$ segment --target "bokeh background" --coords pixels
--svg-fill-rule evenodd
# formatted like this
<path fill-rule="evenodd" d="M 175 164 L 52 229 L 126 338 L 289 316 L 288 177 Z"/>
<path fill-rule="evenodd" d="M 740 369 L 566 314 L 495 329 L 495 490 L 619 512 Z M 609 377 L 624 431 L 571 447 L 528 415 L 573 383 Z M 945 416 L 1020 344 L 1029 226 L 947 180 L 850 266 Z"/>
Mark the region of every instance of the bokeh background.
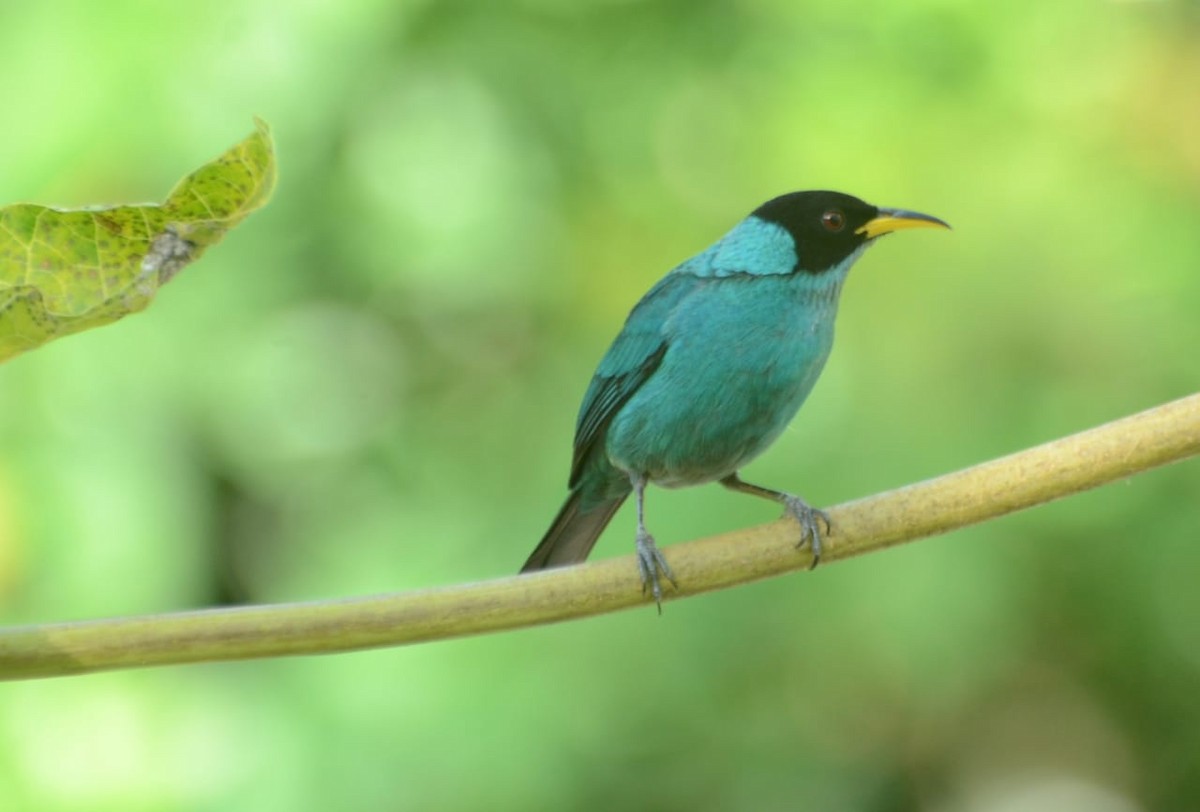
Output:
<path fill-rule="evenodd" d="M 712 2 L 440 2 L 215 0 L 204 4 L 56 1 L 0 6 L 0 58 L 5 114 L 0 136 L 0 200 L 76 205 L 161 199 L 177 179 L 247 134 L 256 113 L 274 125 L 283 173 L 274 201 L 169 285 L 146 314 L 47 346 L 0 367 L 0 623 L 15 624 L 400 590 L 508 575 L 524 560 L 563 498 L 576 408 L 593 367 L 631 305 L 667 268 L 704 247 L 764 199 L 797 188 L 832 188 L 945 217 L 954 233 L 910 232 L 877 246 L 850 275 L 831 364 L 794 426 L 746 475 L 826 505 L 916 481 L 1097 424 L 1197 390 L 1200 329 L 1200 9 L 1195 2 Z M 332 657 L 169 668 L 5 685 L 0 690 L 0 809 L 17 810 L 757 809 L 972 812 L 1194 810 L 1200 801 L 1200 464 L 1188 463 L 976 528 L 797 576 L 620 615 L 482 638 Z M 663 544 L 775 519 L 771 506 L 710 487 L 650 495 L 653 526 Z M 626 509 L 599 544 L 598 557 L 629 553 L 634 522 Z"/>

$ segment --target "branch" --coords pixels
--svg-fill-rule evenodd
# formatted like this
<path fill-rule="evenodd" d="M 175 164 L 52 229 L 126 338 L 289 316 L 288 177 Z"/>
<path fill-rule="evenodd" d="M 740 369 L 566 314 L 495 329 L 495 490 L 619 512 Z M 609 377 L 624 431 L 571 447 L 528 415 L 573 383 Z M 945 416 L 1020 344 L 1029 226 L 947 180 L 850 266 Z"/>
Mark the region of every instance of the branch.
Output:
<path fill-rule="evenodd" d="M 600 614 L 645 604 L 631 555 L 590 564 L 491 581 L 375 597 L 222 609 L 0 629 L 0 679 L 24 679 L 145 666 L 335 652 L 419 642 L 517 628 Z M 1056 499 L 1200 453 L 1200 393 L 1090 430 L 948 475 L 830 508 L 834 531 L 826 543 L 823 562 L 831 562 L 952 530 Z M 666 548 L 666 554 L 680 586 L 665 597 L 670 600 L 807 568 L 810 555 L 796 549 L 796 526 L 788 519 Z"/>

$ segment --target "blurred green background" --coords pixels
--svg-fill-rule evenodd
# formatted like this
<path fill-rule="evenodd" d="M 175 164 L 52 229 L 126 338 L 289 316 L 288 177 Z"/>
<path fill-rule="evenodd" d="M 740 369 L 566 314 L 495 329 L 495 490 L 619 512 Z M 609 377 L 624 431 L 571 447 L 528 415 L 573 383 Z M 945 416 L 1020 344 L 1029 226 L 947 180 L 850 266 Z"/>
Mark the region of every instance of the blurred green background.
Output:
<path fill-rule="evenodd" d="M 0 132 L 0 200 L 74 205 L 161 199 L 175 181 L 248 133 L 255 113 L 274 125 L 283 173 L 274 201 L 165 289 L 149 312 L 25 355 L 0 367 L 0 622 L 13 624 L 391 591 L 509 575 L 522 563 L 564 497 L 575 411 L 592 369 L 632 304 L 666 269 L 712 242 L 762 200 L 796 188 L 832 188 L 945 217 L 957 230 L 889 238 L 857 265 L 845 292 L 833 359 L 793 428 L 746 476 L 826 505 L 924 479 L 1196 391 L 1200 322 L 1200 9 L 1194 1 L 984 4 L 964 2 L 438 2 L 220 0 L 203 4 L 76 0 L 0 7 L 5 126 Z M 991 524 L 805 574 L 639 611 L 536 630 L 354 655 L 127 672 L 0 686 L 0 808 L 7 810 L 789 809 L 953 812 L 1193 810 L 1200 801 L 1200 464 L 1188 463 Z M 709 487 L 650 495 L 652 526 L 663 544 L 775 519 L 771 506 Z M 627 507 L 598 546 L 598 557 L 630 553 L 633 522 Z"/>

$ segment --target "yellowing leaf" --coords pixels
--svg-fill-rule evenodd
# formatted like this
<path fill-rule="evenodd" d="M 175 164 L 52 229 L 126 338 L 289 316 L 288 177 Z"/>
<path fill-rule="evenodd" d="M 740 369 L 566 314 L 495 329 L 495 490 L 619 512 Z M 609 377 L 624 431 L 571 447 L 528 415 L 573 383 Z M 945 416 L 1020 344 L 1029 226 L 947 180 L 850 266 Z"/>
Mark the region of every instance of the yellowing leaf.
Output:
<path fill-rule="evenodd" d="M 0 209 L 0 362 L 64 335 L 107 324 L 148 306 L 158 289 L 248 215 L 270 200 L 276 177 L 274 149 L 268 125 L 257 119 L 255 133 L 180 181 L 161 205 L 136 205 L 63 210 L 31 204 L 16 204 Z"/>

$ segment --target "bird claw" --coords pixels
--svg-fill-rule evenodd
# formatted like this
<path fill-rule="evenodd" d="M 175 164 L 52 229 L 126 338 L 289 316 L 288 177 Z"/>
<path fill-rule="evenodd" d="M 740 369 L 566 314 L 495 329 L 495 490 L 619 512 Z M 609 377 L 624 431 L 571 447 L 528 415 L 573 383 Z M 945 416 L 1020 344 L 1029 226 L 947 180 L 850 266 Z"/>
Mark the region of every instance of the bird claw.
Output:
<path fill-rule="evenodd" d="M 829 516 L 825 511 L 813 508 L 798 496 L 788 495 L 784 501 L 786 513 L 797 521 L 801 528 L 801 537 L 796 547 L 804 547 L 807 541 L 812 553 L 812 562 L 809 569 L 814 569 L 819 562 L 822 554 L 822 536 L 818 527 L 818 520 L 825 525 L 825 535 L 832 534 L 832 526 Z"/>
<path fill-rule="evenodd" d="M 649 589 L 654 599 L 660 615 L 662 611 L 661 601 L 662 595 L 662 590 L 658 576 L 660 571 L 673 588 L 678 589 L 672 570 L 650 534 L 643 531 L 639 531 L 636 538 L 636 548 L 637 562 L 642 584 L 642 592 L 644 596 Z"/>

